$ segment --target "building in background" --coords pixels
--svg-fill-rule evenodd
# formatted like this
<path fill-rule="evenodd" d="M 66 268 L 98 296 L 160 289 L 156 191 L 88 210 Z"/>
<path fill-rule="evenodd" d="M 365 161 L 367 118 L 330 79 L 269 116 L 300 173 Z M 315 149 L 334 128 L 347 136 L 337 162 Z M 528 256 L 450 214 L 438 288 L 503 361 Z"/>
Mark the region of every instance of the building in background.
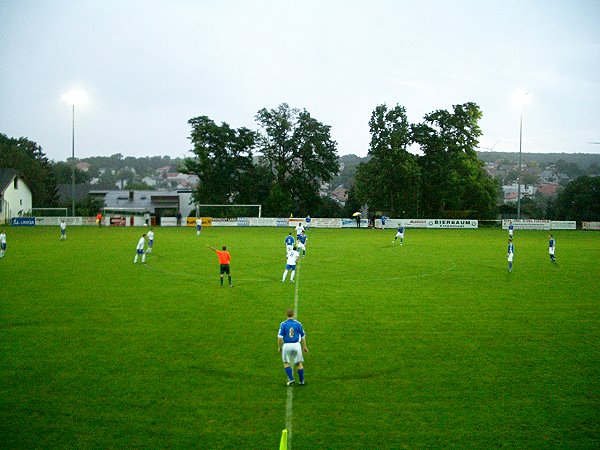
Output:
<path fill-rule="evenodd" d="M 0 223 L 5 223 L 10 222 L 10 218 L 26 215 L 32 210 L 32 193 L 30 189 L 19 175 L 16 170 L 8 168 L 0 168 Z"/>

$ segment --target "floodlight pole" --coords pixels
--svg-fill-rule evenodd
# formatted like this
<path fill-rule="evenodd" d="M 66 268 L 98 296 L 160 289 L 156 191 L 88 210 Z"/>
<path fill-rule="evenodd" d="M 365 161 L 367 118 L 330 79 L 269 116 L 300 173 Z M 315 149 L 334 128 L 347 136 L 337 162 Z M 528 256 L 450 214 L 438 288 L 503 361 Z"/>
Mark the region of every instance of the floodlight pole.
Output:
<path fill-rule="evenodd" d="M 73 103 L 72 108 L 72 216 L 75 217 L 75 155 L 75 106 Z"/>
<path fill-rule="evenodd" d="M 519 144 L 519 162 L 518 185 L 518 189 L 517 212 L 517 219 L 521 219 L 521 189 L 522 167 L 522 135 L 523 115 L 523 111 L 521 111 L 520 123 Z"/>
<path fill-rule="evenodd" d="M 522 172 L 522 141 L 523 119 L 524 109 L 526 98 L 529 94 L 529 92 L 525 92 L 522 98 L 520 99 L 521 107 L 520 125 L 519 132 L 519 171 L 518 175 L 517 204 L 517 218 L 520 219 L 521 217 L 521 194 Z"/>

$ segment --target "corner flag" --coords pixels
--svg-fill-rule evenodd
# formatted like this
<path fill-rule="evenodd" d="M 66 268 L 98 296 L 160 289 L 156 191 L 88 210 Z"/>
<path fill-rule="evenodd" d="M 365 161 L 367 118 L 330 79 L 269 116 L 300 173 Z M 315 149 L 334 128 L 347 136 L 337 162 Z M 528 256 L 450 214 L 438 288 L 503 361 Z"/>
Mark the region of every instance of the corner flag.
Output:
<path fill-rule="evenodd" d="M 288 431 L 289 430 L 285 429 L 282 432 L 282 433 L 279 450 L 287 450 Z"/>

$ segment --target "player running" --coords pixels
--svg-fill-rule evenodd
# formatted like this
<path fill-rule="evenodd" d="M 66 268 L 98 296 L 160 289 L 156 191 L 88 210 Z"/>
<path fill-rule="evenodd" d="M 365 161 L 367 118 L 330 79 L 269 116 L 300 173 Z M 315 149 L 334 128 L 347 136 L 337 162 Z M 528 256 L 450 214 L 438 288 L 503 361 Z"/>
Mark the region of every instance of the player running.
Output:
<path fill-rule="evenodd" d="M 61 219 L 60 226 L 59 224 L 61 233 L 60 240 L 65 240 L 67 239 L 66 230 L 66 223 L 64 219 Z"/>
<path fill-rule="evenodd" d="M 287 385 L 291 386 L 295 383 L 292 365 L 296 365 L 300 385 L 305 385 L 303 361 L 303 350 L 306 354 L 308 351 L 306 344 L 306 336 L 301 323 L 294 319 L 294 313 L 293 309 L 286 309 L 287 320 L 281 323 L 277 337 L 278 347 L 278 351 L 281 353 L 285 371 L 288 378 Z"/>
<path fill-rule="evenodd" d="M 196 221 L 196 235 L 199 236 L 200 236 L 202 227 L 202 220 L 201 218 L 197 218 Z"/>
<path fill-rule="evenodd" d="M 292 284 L 295 276 L 296 266 L 297 262 L 300 255 L 299 254 L 295 246 L 291 249 L 293 250 L 287 253 L 287 259 L 285 268 L 282 279 L 282 282 L 285 282 L 289 270 L 291 270 L 290 281 Z"/>
<path fill-rule="evenodd" d="M 400 223 L 397 228 L 397 232 L 392 243 L 395 243 L 398 238 L 400 238 L 400 245 L 403 245 L 404 233 L 404 228 Z"/>
<path fill-rule="evenodd" d="M 302 252 L 302 256 L 303 258 L 306 254 L 306 246 L 308 237 L 305 233 L 303 230 L 298 238 L 298 242 L 297 249 L 298 247 L 298 251 L 299 255 L 301 250 Z"/>
<path fill-rule="evenodd" d="M 295 240 L 293 236 L 292 237 L 292 232 L 289 232 L 289 235 L 285 238 L 284 242 L 286 247 L 286 254 L 292 250 L 295 244 Z"/>
<path fill-rule="evenodd" d="M 303 230 L 304 232 L 304 225 L 303 227 L 302 223 L 298 222 L 298 223 L 295 228 L 297 237 L 298 238 L 302 232 Z"/>
<path fill-rule="evenodd" d="M 556 242 L 552 234 L 550 234 L 549 237 L 549 255 L 551 262 L 556 263 L 555 253 L 556 243 Z"/>

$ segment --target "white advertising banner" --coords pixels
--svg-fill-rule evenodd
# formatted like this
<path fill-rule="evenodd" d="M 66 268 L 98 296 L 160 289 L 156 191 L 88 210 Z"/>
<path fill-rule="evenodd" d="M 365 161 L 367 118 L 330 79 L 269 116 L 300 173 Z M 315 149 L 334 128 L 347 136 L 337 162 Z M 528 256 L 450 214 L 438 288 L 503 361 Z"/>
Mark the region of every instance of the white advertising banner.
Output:
<path fill-rule="evenodd" d="M 238 222 L 237 218 L 234 219 L 214 218 L 212 220 L 212 226 L 217 227 L 236 227 L 238 226 Z"/>
<path fill-rule="evenodd" d="M 526 229 L 535 230 L 551 230 L 551 220 L 533 219 L 503 219 L 502 224 L 502 229 L 507 229 L 511 221 L 515 230 L 528 230 Z"/>
<path fill-rule="evenodd" d="M 551 229 L 566 230 L 576 230 L 576 222 L 574 221 L 551 221 Z"/>
<path fill-rule="evenodd" d="M 400 221 L 404 227 L 409 228 L 428 228 L 428 220 L 426 219 L 402 219 Z"/>
<path fill-rule="evenodd" d="M 177 218 L 175 217 L 161 217 L 160 221 L 160 225 L 163 226 L 170 226 L 174 227 L 177 226 Z"/>
<path fill-rule="evenodd" d="M 582 222 L 582 229 L 585 230 L 600 230 L 600 222 L 592 221 L 588 221 L 586 222 Z"/>
<path fill-rule="evenodd" d="M 47 226 L 58 226 L 63 218 L 67 226 L 79 226 L 83 225 L 83 217 L 62 217 L 64 218 L 56 217 L 36 217 L 36 225 Z"/>
<path fill-rule="evenodd" d="M 249 225 L 253 227 L 276 227 L 278 223 L 278 219 L 276 218 L 249 218 Z"/>
<path fill-rule="evenodd" d="M 445 228 L 468 229 L 478 229 L 478 220 L 472 220 L 450 219 L 427 219 L 427 228 Z"/>
<path fill-rule="evenodd" d="M 318 218 L 316 219 L 312 219 L 310 224 L 310 228 L 342 228 L 342 219 L 336 218 Z M 356 225 L 355 220 L 353 225 Z"/>
<path fill-rule="evenodd" d="M 356 219 L 352 218 L 345 218 L 341 219 L 341 227 L 344 228 L 357 228 L 357 223 Z M 368 220 L 366 219 L 361 219 L 360 222 L 360 227 L 363 228 L 368 228 Z"/>

